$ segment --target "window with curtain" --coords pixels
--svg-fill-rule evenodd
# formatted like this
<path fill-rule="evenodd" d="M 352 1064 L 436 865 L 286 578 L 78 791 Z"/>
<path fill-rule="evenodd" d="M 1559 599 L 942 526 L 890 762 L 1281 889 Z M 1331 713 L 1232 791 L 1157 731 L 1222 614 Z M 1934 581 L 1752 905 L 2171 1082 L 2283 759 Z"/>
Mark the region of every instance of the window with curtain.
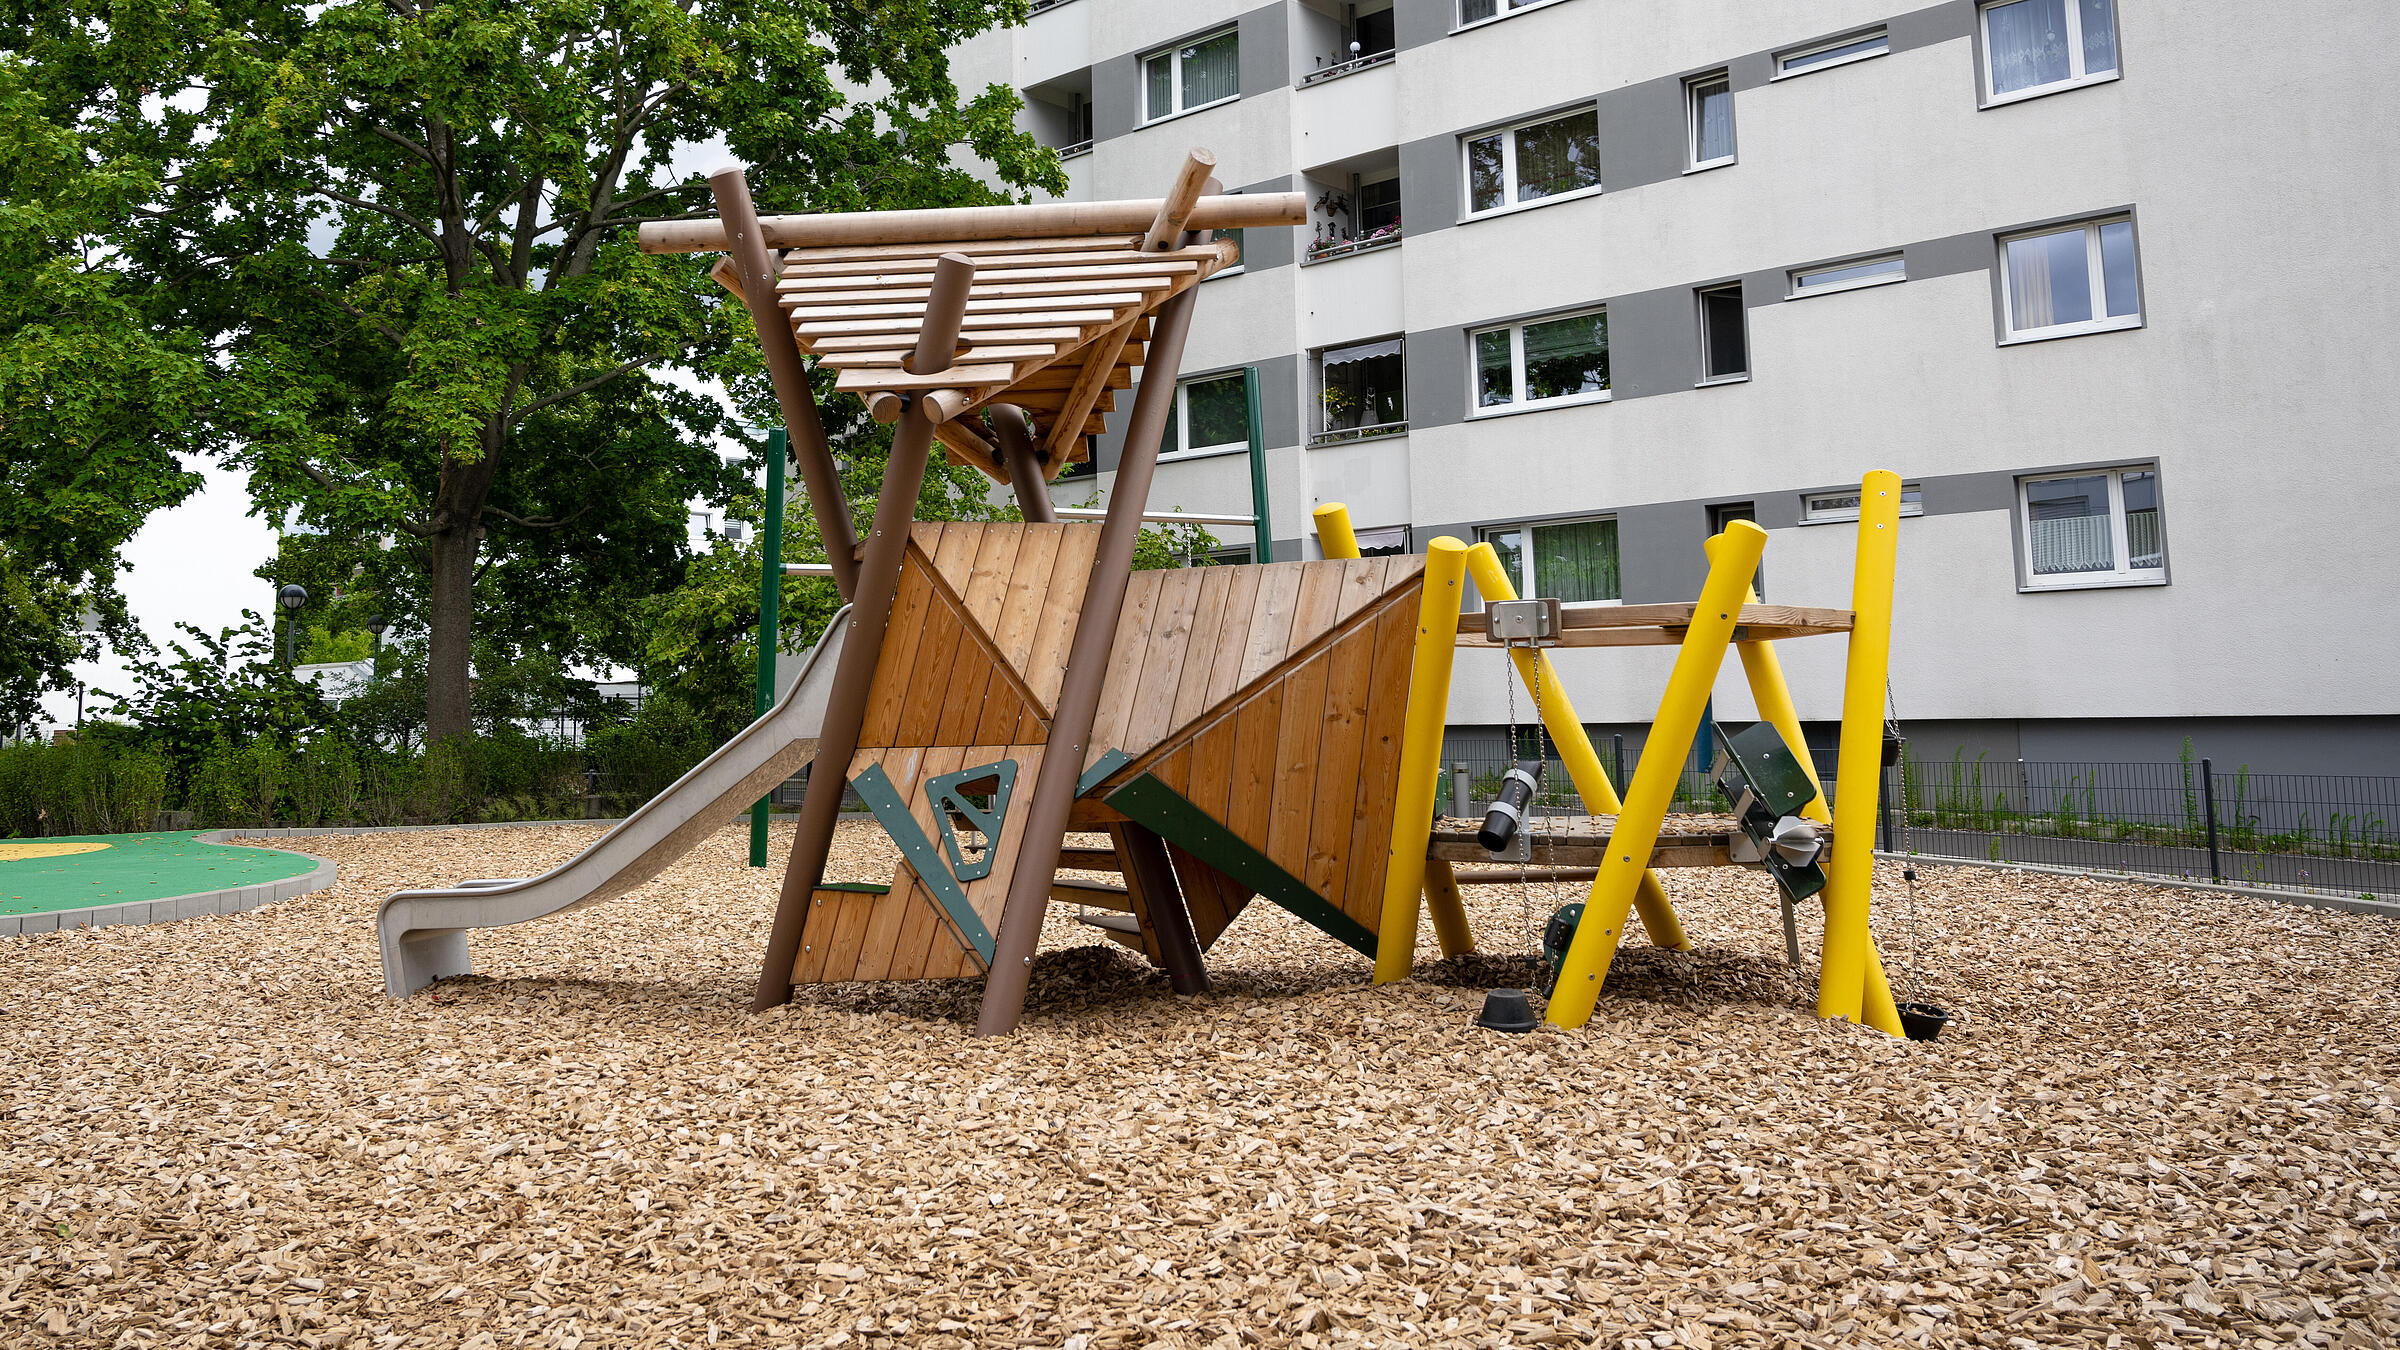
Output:
<path fill-rule="evenodd" d="M 1596 109 L 1587 108 L 1520 125 L 1462 138 L 1470 214 L 1491 212 L 1513 205 L 1599 188 L 1600 184 Z"/>
<path fill-rule="evenodd" d="M 1395 433 L 1407 429 L 1404 342 L 1398 337 L 1323 351 L 1319 358 L 1321 422 L 1321 437 L 1347 439 L 1357 435 Z"/>
<path fill-rule="evenodd" d="M 2029 587 L 2106 585 L 2164 580 L 2165 555 L 2157 477 L 2150 468 L 2126 468 L 2027 478 L 2020 481 L 2023 550 Z"/>
<path fill-rule="evenodd" d="M 1606 399 L 1610 386 L 1606 311 L 1597 311 L 1484 331 L 1471 335 L 1477 410 L 1484 411 Z"/>
<path fill-rule="evenodd" d="M 2001 0 L 1982 8 L 1986 88 L 1990 99 L 2004 99 L 2113 77 L 2118 69 L 2112 0 Z"/>
<path fill-rule="evenodd" d="M 1687 109 L 1689 126 L 1688 161 L 1690 168 L 1699 169 L 1734 163 L 1733 98 L 1728 74 L 1719 72 L 1687 82 Z"/>
<path fill-rule="evenodd" d="M 1504 570 L 1516 584 L 1520 597 L 1559 599 L 1563 604 L 1620 600 L 1621 594 L 1617 524 L 1613 517 L 1551 524 L 1491 526 L 1480 531 L 1481 540 L 1491 544 Z"/>
<path fill-rule="evenodd" d="M 1144 59 L 1145 121 L 1157 120 L 1239 96 L 1238 31 L 1230 29 L 1202 39 L 1152 54 Z"/>
<path fill-rule="evenodd" d="M 1458 0 L 1458 27 L 1465 27 L 1484 22 L 1503 15 L 1556 2 L 1554 0 Z"/>
<path fill-rule="evenodd" d="M 2046 338 L 2140 326 L 2141 320 L 2135 238 L 2129 219 L 2088 223 L 2005 239 L 2001 250 L 2009 339 Z"/>
<path fill-rule="evenodd" d="M 1238 372 L 1186 381 L 1179 385 L 1160 441 L 1161 456 L 1249 448 L 1249 420 L 1243 375 Z"/>

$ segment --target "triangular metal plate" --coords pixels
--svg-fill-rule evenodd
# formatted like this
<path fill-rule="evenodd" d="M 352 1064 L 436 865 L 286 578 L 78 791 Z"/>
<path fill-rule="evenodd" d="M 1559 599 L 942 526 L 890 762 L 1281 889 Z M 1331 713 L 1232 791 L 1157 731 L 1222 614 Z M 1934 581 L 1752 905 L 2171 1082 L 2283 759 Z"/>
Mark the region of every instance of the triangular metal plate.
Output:
<path fill-rule="evenodd" d="M 993 869 L 1001 825 L 1005 819 L 1018 766 L 1013 758 L 930 777 L 923 785 L 940 830 L 942 844 L 954 875 L 961 883 L 985 878 Z M 980 857 L 971 862 L 966 860 L 953 827 L 953 812 L 982 833 L 986 841 Z M 987 779 L 996 780 L 989 807 L 977 805 L 958 791 L 963 785 Z"/>

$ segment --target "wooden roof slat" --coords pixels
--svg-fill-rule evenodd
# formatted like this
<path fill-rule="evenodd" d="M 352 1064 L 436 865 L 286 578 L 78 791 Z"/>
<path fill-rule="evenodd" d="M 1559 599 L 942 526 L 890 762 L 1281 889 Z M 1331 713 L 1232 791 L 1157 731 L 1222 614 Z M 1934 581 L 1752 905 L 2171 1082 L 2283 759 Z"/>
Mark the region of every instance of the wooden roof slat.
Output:
<path fill-rule="evenodd" d="M 1144 298 L 1140 292 L 1110 292 L 1052 297 L 1034 296 L 1020 297 L 970 298 L 965 305 L 969 315 L 1003 312 L 1037 313 L 1044 310 L 1076 309 L 1094 306 L 1115 307 L 1140 304 Z M 810 298 L 782 297 L 782 302 L 796 320 L 809 321 L 837 318 L 865 318 L 904 315 L 922 317 L 924 303 L 826 303 Z"/>
<path fill-rule="evenodd" d="M 1074 326 L 1056 326 L 1036 328 L 976 330 L 974 341 L 1000 343 L 1079 343 L 1086 340 L 1087 328 Z M 860 351 L 878 351 L 892 347 L 902 340 L 889 335 L 868 333 L 843 336 L 827 336 L 816 339 L 812 347 L 820 353 Z"/>
<path fill-rule="evenodd" d="M 1026 344 L 967 344 L 958 361 L 979 363 L 1053 358 L 1059 354 L 1060 346 L 1055 343 L 1030 343 Z M 838 353 L 838 367 L 842 369 L 901 365 L 911 353 L 911 348 L 887 346 L 872 350 L 845 350 Z"/>
<path fill-rule="evenodd" d="M 1097 281 L 1127 277 L 1156 277 L 1163 286 L 1167 277 L 1193 271 L 1202 264 L 1198 260 L 1164 255 L 1116 264 L 1059 266 L 1055 265 L 1015 267 L 979 266 L 976 275 L 977 286 L 1065 281 Z M 821 271 L 814 268 L 790 269 L 775 287 L 779 293 L 845 289 L 927 288 L 932 269 L 930 265 L 921 268 L 868 270 L 856 272 Z"/>
<path fill-rule="evenodd" d="M 1129 264 L 1154 268 L 1179 263 L 1207 265 L 1212 259 L 1223 261 L 1230 256 L 1231 245 L 1212 243 L 1159 252 L 1147 252 L 1134 248 L 1053 252 L 1027 248 L 1024 252 L 975 255 L 979 272 L 1033 268 L 1082 268 Z M 823 260 L 787 255 L 780 279 L 915 273 L 932 271 L 939 253 L 896 257 Z"/>
<path fill-rule="evenodd" d="M 955 365 L 940 371 L 917 375 L 902 369 L 874 367 L 841 370 L 836 381 L 835 389 L 853 392 L 877 390 L 923 390 L 1005 384 L 1013 378 L 1017 368 L 1008 362 L 971 365 Z"/>
<path fill-rule="evenodd" d="M 979 278 L 970 291 L 970 298 L 987 300 L 1018 297 L 1061 296 L 1085 296 L 1115 292 L 1165 289 L 1176 284 L 1173 275 L 1153 274 L 1122 277 L 987 285 Z M 779 289 L 778 302 L 788 308 L 800 305 L 911 303 L 921 308 L 930 294 L 928 286 L 921 285 L 872 289 Z"/>
<path fill-rule="evenodd" d="M 995 254 L 1121 251 L 1139 253 L 1139 233 L 1084 236 L 1050 236 L 1033 238 L 913 242 L 889 244 L 812 246 L 789 249 L 784 255 L 788 269 L 793 263 L 856 261 L 917 257 L 933 258 L 949 251 L 971 256 Z"/>
<path fill-rule="evenodd" d="M 967 315 L 961 325 L 963 333 L 988 328 L 1011 328 L 1068 323 L 1080 325 L 1104 325 L 1120 317 L 1111 309 L 1077 309 L 1033 313 L 1014 311 Z M 866 315 L 848 319 L 830 315 L 797 317 L 794 329 L 804 342 L 810 335 L 879 332 L 903 332 L 913 334 L 921 327 L 921 312 L 895 315 Z"/>

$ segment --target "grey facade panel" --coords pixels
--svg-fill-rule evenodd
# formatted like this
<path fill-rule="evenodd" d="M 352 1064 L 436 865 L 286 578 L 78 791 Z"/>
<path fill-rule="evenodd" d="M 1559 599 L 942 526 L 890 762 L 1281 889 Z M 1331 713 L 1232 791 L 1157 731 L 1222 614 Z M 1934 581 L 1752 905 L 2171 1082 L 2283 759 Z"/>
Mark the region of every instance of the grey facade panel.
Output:
<path fill-rule="evenodd" d="M 1688 165 L 1685 150 L 1686 117 L 1684 76 L 1674 76 L 1646 81 L 1600 95 L 1597 101 L 1601 179 L 1604 189 L 1613 192 L 1680 177 Z"/>
<path fill-rule="evenodd" d="M 1243 271 L 1259 271 L 1295 264 L 1298 256 L 1297 238 L 1300 227 L 1252 228 L 1243 232 Z M 1235 190 L 1245 194 L 1288 192 L 1294 189 L 1293 176 L 1285 175 L 1245 185 Z"/>
<path fill-rule="evenodd" d="M 1708 514 L 1704 505 L 1696 500 L 1620 508 L 1616 513 L 1623 601 L 1629 603 L 1686 602 L 1699 593 L 1706 576 L 1706 560 L 1701 547 L 1708 534 Z"/>
<path fill-rule="evenodd" d="M 1767 85 L 1775 75 L 1772 53 L 1760 52 L 1735 58 L 1728 63 L 1729 80 L 1735 93 Z M 1736 138 L 1738 147 L 1740 131 L 1738 99 L 1736 113 Z"/>
<path fill-rule="evenodd" d="M 1952 236 L 1908 245 L 1904 248 L 1907 278 L 1917 280 L 1989 270 L 1994 266 L 1995 250 L 1993 233 L 1987 231 Z"/>
<path fill-rule="evenodd" d="M 1139 59 L 1134 54 L 1128 53 L 1097 62 L 1091 67 L 1093 136 L 1095 143 L 1110 140 L 1136 130 L 1141 124 Z"/>
<path fill-rule="evenodd" d="M 1289 17 L 1283 4 L 1271 4 L 1245 13 L 1237 20 L 1241 95 L 1247 97 L 1291 85 Z"/>
<path fill-rule="evenodd" d="M 1412 236 L 1457 225 L 1461 202 L 1459 143 L 1456 136 L 1438 136 L 1405 142 L 1398 147 L 1403 217 Z"/>
<path fill-rule="evenodd" d="M 1974 36 L 1976 7 L 1974 0 L 1946 0 L 1946 2 L 1894 17 L 1889 23 L 1890 49 L 1896 53 Z"/>
<path fill-rule="evenodd" d="M 1395 44 L 1398 51 L 1406 51 L 1433 43 L 1447 37 L 1452 30 L 1454 15 L 1454 0 L 1394 0 Z"/>
<path fill-rule="evenodd" d="M 1698 322 L 1693 290 L 1675 287 L 1620 297 L 1608 303 L 1611 395 L 1619 400 L 1692 390 L 1700 378 Z"/>
<path fill-rule="evenodd" d="M 1467 413 L 1468 347 L 1464 329 L 1445 328 L 1407 334 L 1405 346 L 1406 393 L 1411 426 L 1449 425 L 1463 421 Z"/>

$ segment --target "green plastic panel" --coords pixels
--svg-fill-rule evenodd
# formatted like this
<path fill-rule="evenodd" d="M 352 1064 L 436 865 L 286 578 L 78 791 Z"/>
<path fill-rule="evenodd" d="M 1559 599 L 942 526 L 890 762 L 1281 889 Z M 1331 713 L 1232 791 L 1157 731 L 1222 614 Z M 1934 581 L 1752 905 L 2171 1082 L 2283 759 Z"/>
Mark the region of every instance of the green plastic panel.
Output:
<path fill-rule="evenodd" d="M 1304 921 L 1371 959 L 1376 953 L 1377 935 L 1330 903 L 1159 780 L 1146 772 L 1106 797 L 1106 804 L 1223 872 Z"/>
<path fill-rule="evenodd" d="M 895 786 L 877 763 L 858 776 L 851 784 L 898 846 L 916 875 L 924 881 L 957 929 L 977 951 L 987 968 L 994 956 L 994 938 L 971 905 L 938 850 L 911 815 Z"/>
<path fill-rule="evenodd" d="M 933 808 L 951 868 L 958 881 L 968 882 L 988 877 L 994 866 L 997 843 L 1008 808 L 1019 765 L 1013 758 L 931 777 L 923 786 Z M 954 812 L 967 818 L 985 837 L 986 843 L 981 857 L 971 862 L 965 860 L 950 818 Z M 989 808 L 976 805 L 957 790 L 963 785 L 989 778 L 997 782 Z"/>

